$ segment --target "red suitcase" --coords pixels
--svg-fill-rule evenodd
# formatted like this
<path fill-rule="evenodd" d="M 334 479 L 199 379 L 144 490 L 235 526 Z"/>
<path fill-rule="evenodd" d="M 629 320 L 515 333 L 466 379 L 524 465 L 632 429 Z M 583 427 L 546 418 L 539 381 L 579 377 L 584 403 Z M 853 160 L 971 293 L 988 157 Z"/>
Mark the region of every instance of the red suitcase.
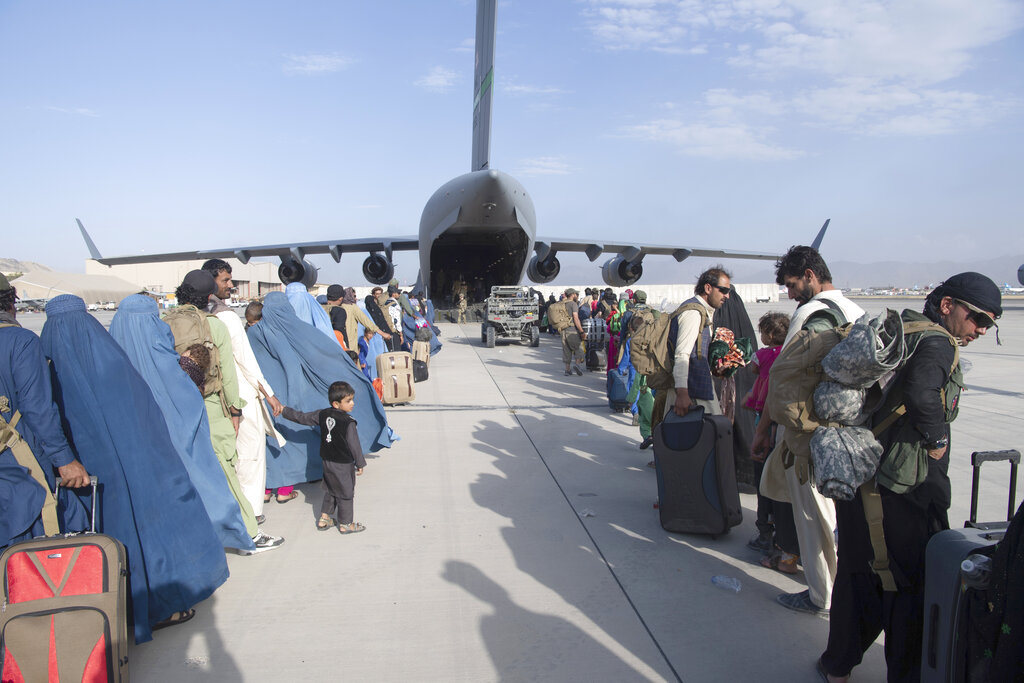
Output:
<path fill-rule="evenodd" d="M 0 556 L 0 579 L 4 591 L 0 608 L 0 681 L 14 683 L 45 681 L 128 681 L 128 676 L 125 549 L 122 544 L 112 537 L 91 532 L 40 538 L 11 545 Z M 93 508 L 92 528 L 95 529 L 96 480 L 93 476 Z"/>

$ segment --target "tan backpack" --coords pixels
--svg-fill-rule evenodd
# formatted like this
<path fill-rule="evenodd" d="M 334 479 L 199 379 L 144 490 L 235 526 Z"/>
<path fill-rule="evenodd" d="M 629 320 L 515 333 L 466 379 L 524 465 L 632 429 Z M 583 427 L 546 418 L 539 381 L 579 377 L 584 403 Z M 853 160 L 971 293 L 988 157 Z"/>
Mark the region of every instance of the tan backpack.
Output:
<path fill-rule="evenodd" d="M 199 344 L 208 349 L 210 356 L 210 364 L 206 371 L 204 386 L 204 398 L 215 392 L 219 393 L 224 414 L 229 415 L 224 394 L 219 349 L 213 341 L 208 320 L 209 314 L 190 304 L 169 309 L 163 316 L 163 320 L 170 326 L 175 342 L 175 351 L 180 354 L 193 345 Z"/>
<path fill-rule="evenodd" d="M 648 388 L 657 389 L 665 389 L 674 387 L 672 372 L 674 364 L 674 356 L 669 349 L 669 339 L 673 320 L 684 311 L 697 310 L 701 317 L 701 324 L 698 333 L 698 339 L 705 328 L 711 324 L 705 306 L 696 302 L 690 302 L 680 306 L 668 315 L 659 315 L 659 311 L 649 308 L 645 308 L 634 313 L 629 323 L 631 344 L 630 351 L 631 362 L 639 374 L 646 376 Z M 701 349 L 698 343 L 697 352 L 700 358 Z"/>
<path fill-rule="evenodd" d="M 566 300 L 562 300 L 548 305 L 546 313 L 548 318 L 548 322 L 558 333 L 570 326 L 572 322 L 566 306 Z"/>

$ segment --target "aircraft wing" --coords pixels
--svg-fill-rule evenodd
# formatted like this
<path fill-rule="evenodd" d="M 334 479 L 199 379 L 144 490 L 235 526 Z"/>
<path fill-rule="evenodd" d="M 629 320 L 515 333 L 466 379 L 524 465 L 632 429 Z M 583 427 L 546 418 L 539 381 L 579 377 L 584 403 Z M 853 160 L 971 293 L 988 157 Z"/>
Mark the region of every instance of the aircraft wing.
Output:
<path fill-rule="evenodd" d="M 98 252 L 92 254 L 93 259 L 107 266 L 126 264 L 160 262 L 167 261 L 202 260 L 213 258 L 237 258 L 241 263 L 246 263 L 253 257 L 278 257 L 283 260 L 290 259 L 300 261 L 306 256 L 316 254 L 328 254 L 338 263 L 343 253 L 362 253 L 385 252 L 390 260 L 391 251 L 404 251 L 417 250 L 419 246 L 418 237 L 395 237 L 393 238 L 379 238 L 338 240 L 216 249 L 154 254 L 146 254 L 105 258 L 100 256 Z"/>
<path fill-rule="evenodd" d="M 584 252 L 592 262 L 605 253 L 622 255 L 626 261 L 634 262 L 649 254 L 671 256 L 680 262 L 691 256 L 716 258 L 769 260 L 774 261 L 781 257 L 782 253 L 766 253 L 709 248 L 658 245 L 610 243 L 599 241 L 586 241 L 537 237 L 534 250 L 542 261 L 551 253 L 564 252 Z"/>

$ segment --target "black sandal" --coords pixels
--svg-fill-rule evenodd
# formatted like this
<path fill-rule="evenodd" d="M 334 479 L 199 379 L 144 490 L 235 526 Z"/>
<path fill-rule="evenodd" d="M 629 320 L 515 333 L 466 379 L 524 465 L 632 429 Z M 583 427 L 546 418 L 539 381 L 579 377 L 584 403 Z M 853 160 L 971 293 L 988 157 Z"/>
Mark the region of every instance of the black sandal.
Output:
<path fill-rule="evenodd" d="M 173 614 L 168 618 L 152 626 L 151 630 L 155 631 L 166 627 L 184 623 L 190 620 L 195 616 L 196 612 L 194 608 L 190 608 L 190 609 Z"/>

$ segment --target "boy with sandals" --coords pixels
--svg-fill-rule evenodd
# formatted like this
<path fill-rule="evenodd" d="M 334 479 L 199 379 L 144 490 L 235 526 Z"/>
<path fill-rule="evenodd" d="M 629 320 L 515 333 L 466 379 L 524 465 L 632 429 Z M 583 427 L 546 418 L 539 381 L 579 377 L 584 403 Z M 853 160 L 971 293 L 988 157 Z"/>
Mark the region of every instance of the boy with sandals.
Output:
<path fill-rule="evenodd" d="M 349 383 L 339 381 L 331 384 L 328 390 L 328 398 L 332 407 L 304 413 L 285 406 L 281 415 L 290 421 L 309 426 L 319 426 L 321 435 L 320 454 L 323 461 L 323 483 L 325 493 L 316 529 L 323 531 L 332 528 L 335 523 L 331 516 L 336 512 L 339 532 L 344 535 L 364 531 L 366 526 L 353 521 L 353 505 L 355 477 L 362 474 L 366 465 L 359 439 L 356 422 L 350 414 L 354 407 L 355 391 Z"/>

